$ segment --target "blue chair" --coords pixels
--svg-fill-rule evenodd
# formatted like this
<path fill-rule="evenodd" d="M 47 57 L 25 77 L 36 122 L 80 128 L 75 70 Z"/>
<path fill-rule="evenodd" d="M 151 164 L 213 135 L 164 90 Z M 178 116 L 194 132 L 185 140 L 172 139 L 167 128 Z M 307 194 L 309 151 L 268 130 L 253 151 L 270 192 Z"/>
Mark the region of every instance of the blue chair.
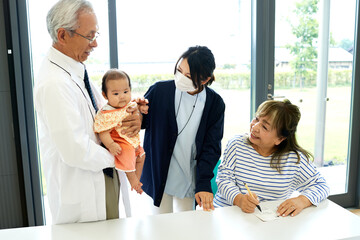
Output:
<path fill-rule="evenodd" d="M 221 161 L 220 159 L 213 170 L 214 176 L 211 180 L 211 185 L 214 196 L 216 193 L 218 188 L 216 183 L 216 179 L 218 170 L 218 167 Z"/>

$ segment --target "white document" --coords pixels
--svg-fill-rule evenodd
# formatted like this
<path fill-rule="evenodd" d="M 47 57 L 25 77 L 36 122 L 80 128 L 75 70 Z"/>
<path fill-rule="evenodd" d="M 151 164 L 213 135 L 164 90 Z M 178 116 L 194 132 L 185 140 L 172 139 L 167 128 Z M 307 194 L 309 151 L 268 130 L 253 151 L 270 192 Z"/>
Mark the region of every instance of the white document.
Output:
<path fill-rule="evenodd" d="M 254 214 L 261 220 L 265 222 L 270 221 L 276 220 L 280 218 L 277 214 L 276 212 L 278 207 L 282 201 L 267 201 L 265 202 L 261 202 L 259 206 L 260 206 L 262 211 L 260 212 L 261 211 L 256 208 Z"/>

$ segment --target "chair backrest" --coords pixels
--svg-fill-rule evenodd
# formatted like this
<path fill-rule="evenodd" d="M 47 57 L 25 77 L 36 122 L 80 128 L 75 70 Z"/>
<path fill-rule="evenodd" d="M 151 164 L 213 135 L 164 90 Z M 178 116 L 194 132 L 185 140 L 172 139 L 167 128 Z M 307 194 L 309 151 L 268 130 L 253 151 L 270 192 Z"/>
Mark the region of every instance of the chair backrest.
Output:
<path fill-rule="evenodd" d="M 218 188 L 216 183 L 216 179 L 218 170 L 218 167 L 221 161 L 220 159 L 213 170 L 214 176 L 211 180 L 211 185 L 214 196 L 216 193 Z"/>

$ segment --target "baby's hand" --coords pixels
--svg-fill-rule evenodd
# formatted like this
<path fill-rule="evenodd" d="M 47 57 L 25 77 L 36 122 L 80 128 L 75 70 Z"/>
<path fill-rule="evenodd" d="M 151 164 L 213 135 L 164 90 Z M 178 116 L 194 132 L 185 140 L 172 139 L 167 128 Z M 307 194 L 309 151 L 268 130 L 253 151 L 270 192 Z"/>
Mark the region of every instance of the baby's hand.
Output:
<path fill-rule="evenodd" d="M 137 98 L 132 101 L 134 101 L 138 104 L 138 108 L 141 113 L 143 114 L 147 114 L 148 112 L 148 102 L 149 104 L 148 100 L 143 97 L 139 98 Z"/>
<path fill-rule="evenodd" d="M 138 97 L 138 98 L 131 100 L 137 103 L 139 105 L 145 105 L 149 103 L 148 99 L 146 99 L 143 97 Z"/>
<path fill-rule="evenodd" d="M 139 111 L 143 114 L 148 114 L 148 112 L 149 106 L 147 105 L 139 105 L 138 107 Z"/>
<path fill-rule="evenodd" d="M 121 154 L 122 149 L 120 148 L 122 147 L 118 146 L 120 145 L 114 142 L 112 142 L 109 147 L 110 148 L 108 148 L 111 154 L 115 156 Z"/>

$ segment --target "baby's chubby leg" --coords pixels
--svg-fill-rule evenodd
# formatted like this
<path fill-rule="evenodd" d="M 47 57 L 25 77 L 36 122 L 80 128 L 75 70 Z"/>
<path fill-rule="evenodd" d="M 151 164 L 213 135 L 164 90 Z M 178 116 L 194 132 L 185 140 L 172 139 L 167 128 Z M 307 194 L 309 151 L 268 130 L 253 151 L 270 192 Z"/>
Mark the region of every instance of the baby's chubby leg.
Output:
<path fill-rule="evenodd" d="M 136 170 L 135 172 L 138 179 L 142 178 L 141 177 L 142 172 L 144 164 L 145 157 L 145 153 L 143 152 L 142 154 L 136 157 Z"/>

